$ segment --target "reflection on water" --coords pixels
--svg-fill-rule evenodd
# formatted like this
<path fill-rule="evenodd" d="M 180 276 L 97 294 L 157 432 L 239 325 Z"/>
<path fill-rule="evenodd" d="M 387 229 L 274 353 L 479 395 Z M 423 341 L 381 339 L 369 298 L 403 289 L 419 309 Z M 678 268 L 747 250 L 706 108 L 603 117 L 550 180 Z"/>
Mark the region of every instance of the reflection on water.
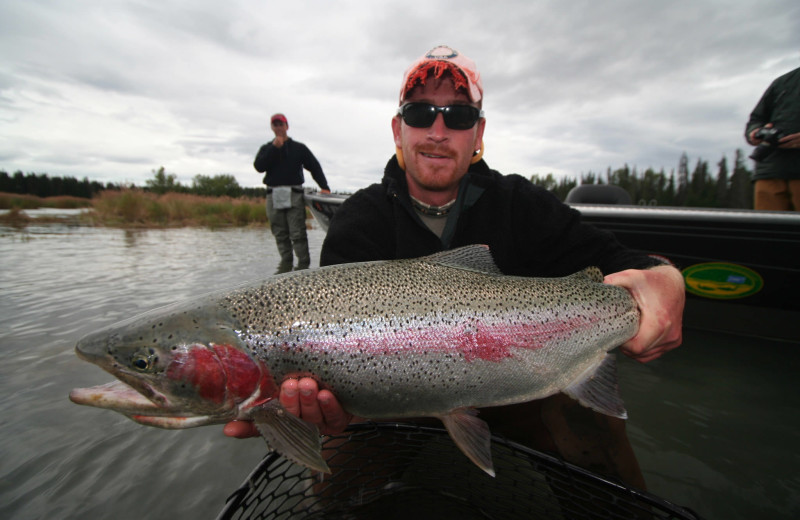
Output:
<path fill-rule="evenodd" d="M 66 398 L 71 388 L 108 382 L 112 377 L 73 355 L 74 342 L 84 334 L 157 306 L 274 273 L 279 261 L 270 231 L 243 229 L 216 231 L 196 229 L 129 231 L 51 225 L 30 227 L 22 231 L 0 228 L 0 426 L 0 518 L 212 518 L 265 452 L 261 439 L 241 441 L 224 438 L 220 425 L 175 432 L 141 426 L 115 413 L 74 405 Z M 793 518 L 800 512 L 797 443 L 800 430 L 799 401 L 791 378 L 798 368 L 799 345 L 764 343 L 690 332 L 682 348 L 653 363 L 641 365 L 625 360 L 620 365 L 622 390 L 630 413 L 629 431 L 651 491 L 710 518 Z M 316 229 L 309 231 L 312 258 L 318 258 L 323 232 Z"/>

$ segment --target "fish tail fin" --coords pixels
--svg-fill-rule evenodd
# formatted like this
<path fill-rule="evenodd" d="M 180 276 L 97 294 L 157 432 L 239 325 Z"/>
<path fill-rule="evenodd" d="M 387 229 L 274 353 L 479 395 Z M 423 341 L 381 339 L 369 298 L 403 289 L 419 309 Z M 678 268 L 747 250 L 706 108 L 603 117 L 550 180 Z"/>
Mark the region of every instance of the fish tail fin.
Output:
<path fill-rule="evenodd" d="M 286 411 L 277 399 L 274 399 L 254 409 L 251 414 L 257 428 L 264 437 L 270 447 L 284 456 L 291 461 L 307 468 L 325 473 L 330 473 L 330 469 L 321 454 L 321 443 L 319 431 L 316 426 L 305 421 Z"/>
<path fill-rule="evenodd" d="M 583 405 L 604 414 L 623 419 L 627 419 L 627 414 L 619 390 L 616 369 L 616 357 L 612 354 L 607 354 L 594 373 L 587 373 L 562 391 Z"/>
<path fill-rule="evenodd" d="M 446 415 L 438 417 L 444 424 L 451 437 L 455 443 L 467 457 L 490 476 L 495 476 L 491 454 L 491 436 L 489 428 L 486 422 L 478 418 L 476 410 L 464 408 L 456 410 Z"/>

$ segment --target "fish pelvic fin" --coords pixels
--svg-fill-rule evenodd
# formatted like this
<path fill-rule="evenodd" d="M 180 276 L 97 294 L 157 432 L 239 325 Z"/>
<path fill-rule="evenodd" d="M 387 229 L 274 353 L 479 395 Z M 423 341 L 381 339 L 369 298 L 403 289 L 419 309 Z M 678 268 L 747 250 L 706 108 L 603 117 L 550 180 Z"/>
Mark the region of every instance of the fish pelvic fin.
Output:
<path fill-rule="evenodd" d="M 489 248 L 487 245 L 470 245 L 429 255 L 421 259 L 421 260 L 449 267 L 493 275 L 502 275 L 502 273 L 495 263 Z"/>
<path fill-rule="evenodd" d="M 446 415 L 439 417 L 455 443 L 468 458 L 490 476 L 495 477 L 491 453 L 491 434 L 487 423 L 478 417 L 475 409 L 466 408 L 456 410 Z"/>
<path fill-rule="evenodd" d="M 300 419 L 286 410 L 276 398 L 254 409 L 251 414 L 257 428 L 267 442 L 270 447 L 291 461 L 307 468 L 325 473 L 330 473 L 330 469 L 322 456 L 320 435 L 316 426 Z"/>
<path fill-rule="evenodd" d="M 603 414 L 624 419 L 628 418 L 619 390 L 616 369 L 616 357 L 612 354 L 607 354 L 603 360 L 594 372 L 586 373 L 562 391 L 585 406 Z"/>

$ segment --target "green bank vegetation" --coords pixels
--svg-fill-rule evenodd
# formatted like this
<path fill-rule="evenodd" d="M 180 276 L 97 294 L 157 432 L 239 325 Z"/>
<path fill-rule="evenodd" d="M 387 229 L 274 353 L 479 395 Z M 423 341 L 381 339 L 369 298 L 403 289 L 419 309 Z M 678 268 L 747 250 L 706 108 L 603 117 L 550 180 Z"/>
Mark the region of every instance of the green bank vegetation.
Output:
<path fill-rule="evenodd" d="M 263 226 L 267 224 L 263 200 L 250 197 L 206 197 L 184 193 L 172 193 L 158 194 L 134 188 L 102 191 L 91 199 L 81 199 L 73 197 L 52 197 L 42 198 L 30 195 L 0 193 L 0 209 L 8 209 L 7 213 L 0 215 L 0 222 L 18 227 L 26 225 L 33 220 L 25 213 L 24 209 L 49 208 L 69 209 L 84 208 L 88 210 L 68 219 L 73 223 L 85 225 L 132 228 L 201 226 L 213 228 L 240 226 Z M 38 217 L 36 222 L 64 220 L 64 217 Z"/>
<path fill-rule="evenodd" d="M 163 167 L 153 171 L 153 176 L 142 189 L 132 185 L 102 184 L 85 178 L 81 180 L 71 177 L 50 177 L 46 174 L 23 173 L 17 170 L 12 176 L 0 170 L 0 209 L 10 210 L 0 217 L 0 222 L 22 228 L 33 220 L 40 222 L 69 220 L 71 224 L 131 228 L 200 226 L 212 228 L 243 226 L 263 226 L 268 223 L 264 206 L 265 188 L 241 188 L 232 175 L 205 176 L 197 174 L 190 187 L 178 183 L 174 174 L 168 174 Z M 33 219 L 23 211 L 37 208 L 88 209 L 78 215 L 70 217 L 46 216 Z"/>
<path fill-rule="evenodd" d="M 126 189 L 117 191 L 105 191 L 92 199 L 93 210 L 85 217 L 94 225 L 121 227 L 174 227 L 201 226 L 213 228 L 237 226 L 264 226 L 267 222 L 263 200 L 247 197 L 234 198 L 225 196 L 215 197 L 172 192 L 158 194 L 135 189 Z"/>

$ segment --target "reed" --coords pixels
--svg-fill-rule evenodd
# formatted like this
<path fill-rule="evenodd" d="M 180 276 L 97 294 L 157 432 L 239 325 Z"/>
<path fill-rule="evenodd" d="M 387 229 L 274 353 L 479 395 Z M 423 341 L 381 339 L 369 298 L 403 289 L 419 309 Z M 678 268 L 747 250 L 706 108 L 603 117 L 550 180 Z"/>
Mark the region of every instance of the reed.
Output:
<path fill-rule="evenodd" d="M 45 208 L 71 209 L 87 208 L 87 211 L 69 219 L 71 223 L 81 225 L 133 228 L 204 227 L 215 228 L 253 226 L 264 226 L 268 223 L 263 199 L 248 197 L 233 198 L 227 197 L 211 197 L 172 192 L 161 195 L 135 189 L 105 190 L 90 200 L 65 196 L 41 198 L 31 195 L 19 195 L 0 192 L 0 209 L 10 210 L 0 216 L 0 223 L 17 227 L 24 227 L 32 222 L 59 221 L 65 218 L 54 216 L 31 218 L 23 210 Z"/>
<path fill-rule="evenodd" d="M 238 226 L 265 226 L 267 222 L 263 200 L 254 198 L 207 197 L 189 194 L 171 193 L 160 195 L 135 189 L 127 189 L 118 191 L 104 191 L 92 200 L 94 209 L 86 215 L 92 224 L 116 227 L 176 227 L 199 226 L 212 228 Z"/>
<path fill-rule="evenodd" d="M 91 206 L 92 202 L 88 199 L 70 196 L 58 196 L 42 198 L 33 195 L 17 194 L 0 192 L 0 209 L 9 210 L 17 210 L 46 208 L 69 209 L 77 209 Z"/>

